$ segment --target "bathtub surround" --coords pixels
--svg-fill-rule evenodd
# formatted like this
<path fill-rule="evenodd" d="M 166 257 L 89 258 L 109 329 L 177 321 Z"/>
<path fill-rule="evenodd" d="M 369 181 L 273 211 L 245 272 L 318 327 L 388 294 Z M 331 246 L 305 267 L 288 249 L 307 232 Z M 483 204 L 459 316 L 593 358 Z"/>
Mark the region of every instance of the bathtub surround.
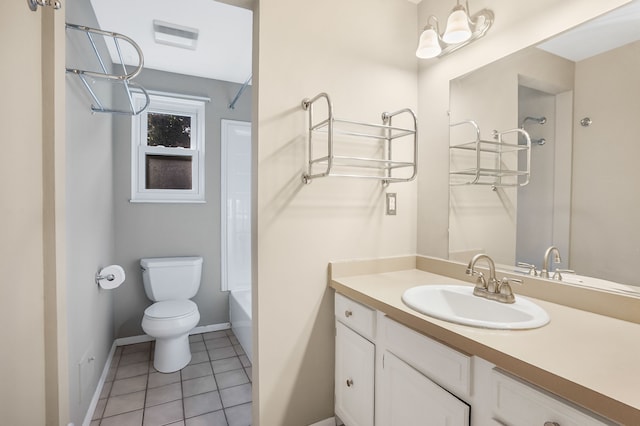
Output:
<path fill-rule="evenodd" d="M 230 292 L 229 299 L 229 309 L 231 326 L 234 333 L 238 339 L 249 359 L 253 359 L 252 334 L 252 298 L 251 289 L 246 290 L 235 290 Z"/>

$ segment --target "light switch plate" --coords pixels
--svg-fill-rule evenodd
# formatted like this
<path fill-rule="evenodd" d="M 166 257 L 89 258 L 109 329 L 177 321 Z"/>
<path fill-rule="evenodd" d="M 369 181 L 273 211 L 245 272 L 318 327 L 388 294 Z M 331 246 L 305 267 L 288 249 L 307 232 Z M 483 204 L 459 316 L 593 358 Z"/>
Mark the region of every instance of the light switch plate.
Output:
<path fill-rule="evenodd" d="M 397 202 L 396 193 L 386 193 L 386 214 L 389 215 L 396 215 L 397 207 L 396 200 Z"/>

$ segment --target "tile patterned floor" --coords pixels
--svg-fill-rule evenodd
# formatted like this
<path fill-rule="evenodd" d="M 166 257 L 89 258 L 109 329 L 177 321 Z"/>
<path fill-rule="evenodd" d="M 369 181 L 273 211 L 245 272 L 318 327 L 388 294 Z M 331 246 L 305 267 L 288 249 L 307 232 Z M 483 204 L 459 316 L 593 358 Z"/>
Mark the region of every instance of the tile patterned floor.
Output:
<path fill-rule="evenodd" d="M 153 342 L 123 346 L 117 348 L 90 426 L 158 426 L 162 425 L 183 426 L 251 426 L 251 363 L 230 329 L 190 336 L 192 359 L 189 365 L 177 372 L 166 374 L 157 372 L 153 366 Z"/>

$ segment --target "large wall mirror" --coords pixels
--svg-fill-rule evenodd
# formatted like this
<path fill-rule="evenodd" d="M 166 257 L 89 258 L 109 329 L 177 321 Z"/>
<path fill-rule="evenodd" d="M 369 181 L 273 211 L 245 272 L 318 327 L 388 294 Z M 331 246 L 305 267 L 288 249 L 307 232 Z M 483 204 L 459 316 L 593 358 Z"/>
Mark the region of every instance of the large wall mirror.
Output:
<path fill-rule="evenodd" d="M 559 249 L 563 262 L 550 265 L 549 269 L 572 269 L 577 274 L 564 274 L 563 279 L 577 283 L 588 277 L 615 282 L 625 291 L 635 290 L 640 282 L 635 266 L 640 258 L 640 40 L 640 1 L 634 2 L 536 46 L 530 47 L 458 78 L 450 82 L 450 122 L 474 120 L 484 140 L 492 140 L 492 131 L 524 128 L 531 137 L 530 182 L 521 187 L 522 180 L 515 179 L 504 185 L 467 184 L 455 175 L 451 175 L 449 227 L 449 254 L 451 259 L 467 260 L 472 253 L 487 252 L 501 265 L 512 267 L 521 261 L 535 266 L 540 271 L 546 249 L 553 245 Z M 525 150 L 500 154 L 481 152 L 481 166 L 517 170 L 526 167 Z M 451 146 L 474 139 L 474 129 L 457 126 L 450 130 Z M 452 170 L 467 159 L 452 151 L 450 165 Z M 526 140 L 514 133 L 509 143 L 522 145 Z"/>

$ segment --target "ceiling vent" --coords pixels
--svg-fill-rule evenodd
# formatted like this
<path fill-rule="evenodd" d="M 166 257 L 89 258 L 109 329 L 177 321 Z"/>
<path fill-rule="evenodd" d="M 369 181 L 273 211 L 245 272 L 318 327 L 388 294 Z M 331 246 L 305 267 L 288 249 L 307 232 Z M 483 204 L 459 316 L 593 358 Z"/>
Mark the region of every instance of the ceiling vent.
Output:
<path fill-rule="evenodd" d="M 198 29 L 183 26 L 158 20 L 153 20 L 155 42 L 161 44 L 188 49 L 195 50 L 197 43 L 199 33 Z"/>

